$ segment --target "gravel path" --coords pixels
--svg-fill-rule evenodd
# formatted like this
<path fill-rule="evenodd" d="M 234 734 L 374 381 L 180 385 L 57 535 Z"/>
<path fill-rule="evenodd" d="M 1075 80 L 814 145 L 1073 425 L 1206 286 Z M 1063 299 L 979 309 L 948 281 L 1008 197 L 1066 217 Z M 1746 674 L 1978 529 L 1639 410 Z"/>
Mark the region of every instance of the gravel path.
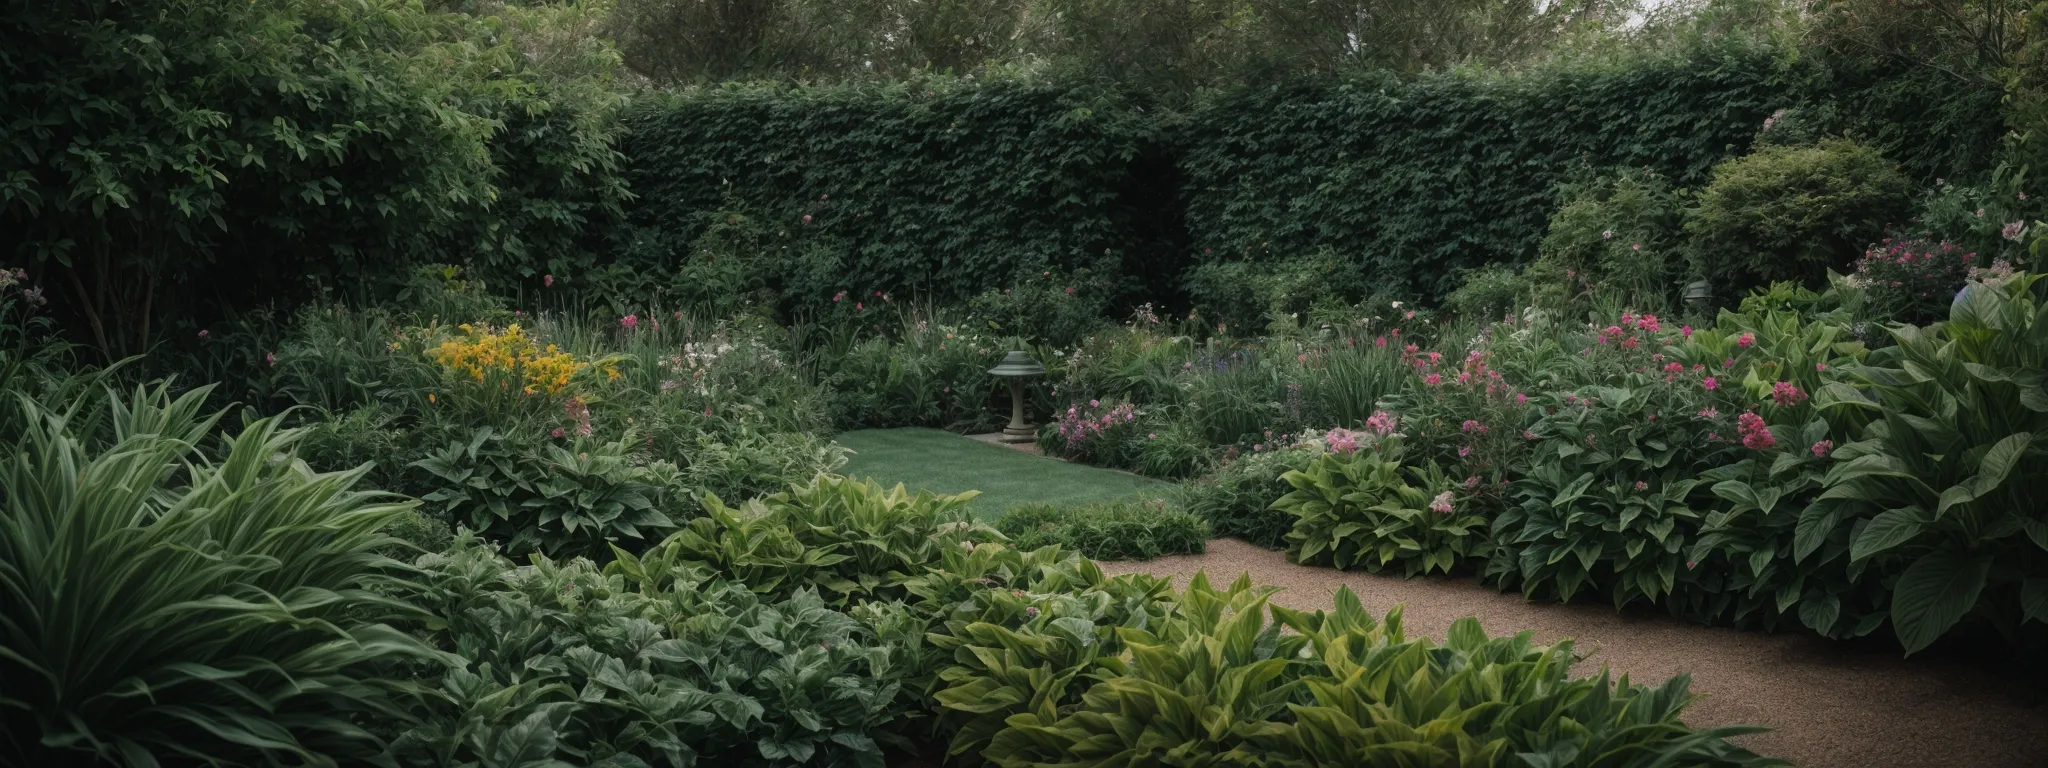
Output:
<path fill-rule="evenodd" d="M 1692 691 L 1706 696 L 1686 711 L 1694 726 L 1753 724 L 1775 730 L 1739 739 L 1752 750 L 1808 767 L 1923 768 L 1942 766 L 2037 768 L 2048 766 L 2048 707 L 2029 707 L 2012 697 L 2002 683 L 1983 668 L 1942 659 L 1902 659 L 1894 652 L 1853 650 L 1820 638 L 1794 633 L 1771 634 L 1707 627 L 1660 615 L 1622 614 L 1603 604 L 1534 604 L 1480 585 L 1473 579 L 1404 579 L 1290 564 L 1283 555 L 1233 540 L 1214 540 L 1205 555 L 1167 557 L 1147 562 L 1105 562 L 1100 565 L 1109 574 L 1141 572 L 1172 578 L 1181 586 L 1200 569 L 1224 584 L 1246 571 L 1256 583 L 1286 588 L 1273 601 L 1294 609 L 1326 609 L 1339 586 L 1349 586 L 1375 614 L 1402 603 L 1408 634 L 1441 637 L 1452 621 L 1475 615 L 1492 635 L 1532 629 L 1539 643 L 1572 637 L 1576 652 L 1588 658 L 1576 670 L 1590 674 L 1605 664 L 1642 682 L 1659 682 L 1678 673 L 1692 673 Z"/>

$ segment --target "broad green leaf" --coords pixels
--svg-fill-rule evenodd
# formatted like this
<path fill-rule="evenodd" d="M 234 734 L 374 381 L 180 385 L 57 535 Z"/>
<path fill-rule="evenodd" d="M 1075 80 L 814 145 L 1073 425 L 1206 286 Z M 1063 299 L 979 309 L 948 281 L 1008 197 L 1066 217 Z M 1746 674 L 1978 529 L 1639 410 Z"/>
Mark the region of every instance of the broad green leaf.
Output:
<path fill-rule="evenodd" d="M 1896 633 L 1908 654 L 1924 649 L 1952 627 L 1973 608 L 1984 586 L 1990 566 L 1988 562 L 1968 558 L 1947 550 L 1936 550 L 1920 557 L 1901 574 L 1894 588 L 1891 615 Z"/>

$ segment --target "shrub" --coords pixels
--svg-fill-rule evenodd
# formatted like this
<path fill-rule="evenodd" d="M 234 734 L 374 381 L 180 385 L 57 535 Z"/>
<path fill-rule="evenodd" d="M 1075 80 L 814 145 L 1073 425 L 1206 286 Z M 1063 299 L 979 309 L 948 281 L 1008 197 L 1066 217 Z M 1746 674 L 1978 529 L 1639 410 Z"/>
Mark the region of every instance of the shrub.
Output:
<path fill-rule="evenodd" d="M 787 596 L 806 588 L 819 589 L 835 607 L 859 601 L 903 598 L 907 584 L 943 561 L 949 550 L 1002 539 L 994 529 L 972 521 L 964 506 L 978 494 L 936 495 L 924 490 L 912 495 L 899 486 L 886 491 L 873 482 L 826 475 L 733 509 L 711 495 L 702 499 L 703 513 L 639 557 L 614 550 L 620 559 L 611 566 L 638 579 L 686 565 L 707 568 L 765 595 Z"/>
<path fill-rule="evenodd" d="M 1506 264 L 1488 264 L 1462 273 L 1462 283 L 1445 297 L 1445 308 L 1461 317 L 1479 321 L 1494 321 L 1531 304 L 1534 295 L 1541 289 L 1548 289 L 1553 286 L 1542 285 L 1524 272 Z M 1576 274 L 1569 279 L 1576 280 Z"/>
<path fill-rule="evenodd" d="M 685 764 L 728 761 L 746 764 L 879 764 L 887 727 L 911 716 L 897 699 L 916 636 L 879 634 L 874 627 L 827 607 L 812 588 L 798 589 L 782 600 L 764 599 L 745 587 L 691 567 L 631 576 L 611 567 L 600 573 L 586 560 L 559 563 L 543 558 L 518 567 L 471 537 L 445 553 L 422 558 L 420 585 L 399 595 L 429 609 L 438 618 L 427 638 L 440 648 L 463 654 L 463 664 L 423 692 L 423 722 L 395 741 L 393 750 L 408 766 L 492 763 L 514 754 L 526 765 L 568 760 L 591 765 Z"/>
<path fill-rule="evenodd" d="M 1581 304 L 1595 291 L 1640 311 L 1662 312 L 1676 305 L 1679 272 L 1686 244 L 1681 229 L 1681 212 L 1686 196 L 1653 170 L 1621 168 L 1610 175 L 1559 185 L 1559 207 L 1550 219 L 1534 265 L 1529 270 L 1536 306 L 1555 308 Z"/>
<path fill-rule="evenodd" d="M 1103 403 L 1100 399 L 1071 405 L 1052 422 L 1041 428 L 1038 444 L 1045 454 L 1112 467 L 1134 468 L 1142 464 L 1147 425 L 1140 422 L 1137 408 L 1131 403 Z"/>
<path fill-rule="evenodd" d="M 1865 437 L 1834 449 L 1823 501 L 1808 508 L 1816 526 L 1851 526 L 1850 567 L 1898 576 L 1892 581 L 1889 618 L 1907 653 L 1923 650 L 1970 616 L 1980 616 L 2015 640 L 2026 622 L 2048 622 L 2048 521 L 2042 520 L 2040 499 L 2048 496 L 2048 455 L 2038 437 L 2048 426 L 2048 398 L 2041 371 L 2048 354 L 2038 275 L 2023 275 L 1969 284 L 1955 302 L 1947 322 L 1928 327 L 1895 326 L 1896 346 L 1873 352 L 1868 365 L 1850 371 L 1857 385 L 1835 384 L 1821 390 L 1819 403 L 1832 414 L 1871 420 Z"/>
<path fill-rule="evenodd" d="M 1840 267 L 1881 236 L 1886 226 L 1904 220 L 1907 181 L 1903 175 L 1873 147 L 1845 139 L 1832 139 L 1811 147 L 1770 147 L 1716 166 L 1712 181 L 1701 190 L 1696 206 L 1686 212 L 1685 230 L 1694 243 L 1694 270 L 1713 282 L 1725 296 L 1741 285 L 1780 280 L 1817 283 L 1827 269 Z"/>
<path fill-rule="evenodd" d="M 1519 755 L 1553 764 L 1577 764 L 1582 755 L 1633 756 L 1637 760 L 1708 766 L 1775 765 L 1725 741 L 1750 729 L 1691 730 L 1678 719 L 1690 697 L 1684 675 L 1657 687 L 1613 683 L 1606 674 L 1572 679 L 1570 645 L 1533 646 L 1527 633 L 1510 638 L 1488 638 L 1473 618 L 1455 622 L 1444 645 L 1404 637 L 1398 609 L 1379 622 L 1368 616 L 1348 588 L 1337 592 L 1334 612 L 1305 614 L 1267 605 L 1265 594 L 1244 580 L 1218 591 L 1199 575 L 1179 599 L 1178 610 L 1162 620 L 1118 630 L 1129 660 L 1094 665 L 1103 670 L 1076 706 L 1049 706 L 1011 716 L 981 755 L 1003 768 L 1101 759 L 1231 761 L 1257 756 L 1292 765 L 1361 765 L 1408 756 L 1458 764 L 1491 764 Z M 1530 727 L 1540 712 L 1543 723 L 1566 719 L 1584 726 L 1563 739 L 1549 727 Z M 1223 721 L 1204 715 L 1231 712 Z"/>
<path fill-rule="evenodd" d="M 1300 444 L 1274 451 L 1247 454 L 1222 463 L 1213 473 L 1178 487 L 1175 500 L 1180 507 L 1206 521 L 1213 536 L 1235 538 L 1269 549 L 1285 549 L 1285 537 L 1293 524 L 1293 516 L 1273 508 L 1272 504 L 1292 489 L 1282 476 L 1305 467 L 1325 452 L 1321 444 Z"/>
<path fill-rule="evenodd" d="M 1054 545 L 1096 560 L 1146 560 L 1165 555 L 1203 553 L 1210 533 L 1205 520 L 1160 502 L 1130 502 L 1126 501 L 1065 507 L 1043 504 L 1032 504 L 1012 508 L 996 521 L 995 528 L 1010 538 L 1012 546 L 1027 550 Z"/>
<path fill-rule="evenodd" d="M 517 439 L 485 426 L 410 465 L 424 472 L 432 491 L 421 496 L 443 516 L 504 543 L 508 549 L 521 554 L 537 552 L 553 557 L 583 556 L 603 559 L 617 546 L 640 550 L 677 525 L 670 506 L 677 503 L 676 470 L 664 462 L 640 465 L 625 442 L 601 442 L 580 437 L 567 446 Z"/>
<path fill-rule="evenodd" d="M 1295 518 L 1287 537 L 1289 559 L 1304 565 L 1330 565 L 1343 570 L 1359 566 L 1373 573 L 1398 562 L 1406 576 L 1450 571 L 1466 559 L 1486 559 L 1493 547 L 1484 530 L 1488 520 L 1457 500 L 1450 481 L 1434 468 L 1403 468 L 1401 438 L 1335 432 L 1325 439 L 1333 450 L 1302 469 L 1288 472 L 1281 478 L 1294 489 L 1273 503 L 1273 507 Z"/>
<path fill-rule="evenodd" d="M 1873 245 L 1856 264 L 1856 271 L 1850 278 L 1852 284 L 1862 288 L 1868 312 L 1879 320 L 1907 323 L 1922 323 L 1945 316 L 1949 304 L 1976 264 L 1976 254 L 1964 252 L 1952 243 L 1938 243 L 1909 238 L 1886 238 L 1879 244 Z"/>
<path fill-rule="evenodd" d="M 22 402 L 24 433 L 0 471 L 5 524 L 0 530 L 0 673 L 8 682 L 0 700 L 0 757 L 21 765 L 101 764 L 154 767 L 167 758 L 227 764 L 332 764 L 334 760 L 374 762 L 386 748 L 361 722 L 406 722 L 382 665 L 440 657 L 386 622 L 410 619 L 416 612 L 368 592 L 370 585 L 396 581 L 396 564 L 376 553 L 388 540 L 377 534 L 405 514 L 410 505 L 350 489 L 363 470 L 318 475 L 291 457 L 296 433 L 260 418 L 226 441 L 217 458 L 198 448 L 220 417 L 199 415 L 205 387 L 172 399 L 161 385 L 122 398 L 110 393 L 52 411 Z"/>

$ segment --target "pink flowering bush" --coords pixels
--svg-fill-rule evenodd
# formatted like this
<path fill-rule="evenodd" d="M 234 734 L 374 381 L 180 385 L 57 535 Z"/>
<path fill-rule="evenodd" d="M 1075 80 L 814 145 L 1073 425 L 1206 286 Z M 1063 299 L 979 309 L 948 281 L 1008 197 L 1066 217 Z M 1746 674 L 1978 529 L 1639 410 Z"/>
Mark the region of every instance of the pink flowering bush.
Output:
<path fill-rule="evenodd" d="M 1951 300 L 1967 279 L 1970 269 L 1981 265 L 1976 254 L 1951 243 L 1910 237 L 1886 238 L 1872 247 L 1856 263 L 1850 282 L 1863 290 L 1869 314 L 1876 320 L 1921 323 L 1944 316 Z"/>

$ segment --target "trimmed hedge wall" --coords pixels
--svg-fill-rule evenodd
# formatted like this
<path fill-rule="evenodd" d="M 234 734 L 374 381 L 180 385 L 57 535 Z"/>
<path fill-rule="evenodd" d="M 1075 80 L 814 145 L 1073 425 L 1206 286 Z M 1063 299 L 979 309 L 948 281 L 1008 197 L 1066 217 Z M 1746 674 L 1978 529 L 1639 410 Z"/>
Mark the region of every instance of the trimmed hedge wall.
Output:
<path fill-rule="evenodd" d="M 1647 166 L 1684 188 L 1703 185 L 1716 162 L 1745 153 L 1768 116 L 1798 106 L 1825 128 L 1872 140 L 1913 176 L 1964 178 L 1990 170 L 2000 131 L 1997 94 L 1939 91 L 1912 72 L 1834 72 L 1773 45 L 1729 39 L 1653 56 L 1544 66 L 1518 72 L 1307 80 L 1225 94 L 1187 114 L 1158 120 L 1116 85 L 1038 79 L 940 80 L 884 86 L 732 86 L 695 92 L 641 109 L 628 118 L 629 179 L 638 199 L 626 264 L 673 266 L 720 251 L 697 240 L 719 222 L 766 222 L 770 231 L 750 248 L 764 258 L 747 290 L 766 289 L 788 307 L 818 307 L 835 291 L 913 293 L 954 301 L 1044 270 L 1086 271 L 1091 286 L 1116 298 L 1178 306 L 1191 265 L 1219 264 L 1195 285 L 1248 292 L 1261 272 L 1355 300 L 1373 294 L 1436 298 L 1459 286 L 1463 268 L 1533 259 L 1556 205 L 1556 183 L 1583 169 Z"/>
<path fill-rule="evenodd" d="M 1300 83 L 1248 92 L 1212 104 L 1193 116 L 1179 161 L 1187 180 L 1184 197 L 1192 241 L 1212 258 L 1287 258 L 1325 248 L 1362 273 L 1335 279 L 1402 293 L 1440 296 L 1458 285 L 1457 269 L 1533 258 L 1555 204 L 1552 188 L 1575 164 L 1649 166 L 1684 185 L 1703 183 L 1713 163 L 1744 150 L 1769 114 L 1797 102 L 1801 74 L 1780 52 L 1763 47 L 1727 45 L 1663 59 L 1545 69 L 1514 76 L 1446 74 L 1409 81 Z"/>
<path fill-rule="evenodd" d="M 786 305 L 811 306 L 829 299 L 830 289 L 961 299 L 1037 271 L 1087 269 L 1097 276 L 1142 271 L 1142 251 L 1158 237 L 1146 209 L 1171 209 L 1173 198 L 1140 181 L 1140 167 L 1169 168 L 1156 124 L 1114 88 L 1012 79 L 807 88 L 748 86 L 697 91 L 628 116 L 628 178 L 640 200 L 631 216 L 639 245 L 627 258 L 675 264 L 718 216 L 736 214 L 772 223 L 796 243 L 830 241 L 838 263 L 809 265 L 811 276 L 788 275 L 779 287 Z"/>

